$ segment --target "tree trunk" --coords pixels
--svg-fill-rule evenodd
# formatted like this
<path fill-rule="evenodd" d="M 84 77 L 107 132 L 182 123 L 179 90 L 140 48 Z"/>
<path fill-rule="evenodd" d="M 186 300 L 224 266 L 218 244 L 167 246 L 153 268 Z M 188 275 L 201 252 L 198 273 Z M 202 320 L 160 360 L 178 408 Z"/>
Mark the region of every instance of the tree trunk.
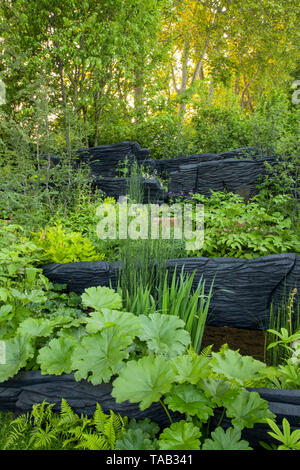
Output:
<path fill-rule="evenodd" d="M 143 91 L 144 73 L 143 68 L 140 64 L 135 68 L 134 73 L 135 77 L 134 96 L 135 119 L 136 124 L 142 121 L 144 116 L 144 102 Z"/>
<path fill-rule="evenodd" d="M 187 88 L 188 78 L 188 59 L 190 48 L 190 41 L 186 39 L 182 60 L 182 72 L 181 85 L 179 91 L 179 95 L 181 95 L 185 92 Z M 178 115 L 181 116 L 184 114 L 186 107 L 186 103 L 179 103 Z"/>

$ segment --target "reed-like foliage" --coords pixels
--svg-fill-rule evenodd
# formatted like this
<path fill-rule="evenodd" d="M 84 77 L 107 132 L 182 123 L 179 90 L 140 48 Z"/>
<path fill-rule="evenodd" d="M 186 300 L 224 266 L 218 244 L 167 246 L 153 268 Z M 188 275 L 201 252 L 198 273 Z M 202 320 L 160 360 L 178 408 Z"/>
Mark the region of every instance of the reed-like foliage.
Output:
<path fill-rule="evenodd" d="M 291 336 L 293 334 L 300 328 L 300 302 L 295 299 L 297 293 L 297 289 L 292 290 L 288 296 L 284 293 L 280 305 L 275 305 L 271 304 L 267 331 L 266 329 L 265 337 L 264 358 L 266 363 L 272 366 L 276 366 L 283 363 L 289 356 L 289 352 L 284 346 L 280 344 L 268 350 L 268 345 L 274 342 L 278 339 L 276 335 L 268 330 L 274 330 L 279 332 L 281 328 L 285 328 Z"/>
<path fill-rule="evenodd" d="M 136 286 L 135 295 L 131 296 L 129 292 L 123 292 L 123 299 L 125 309 L 138 315 L 142 314 L 147 315 L 151 313 L 157 312 L 170 315 L 176 315 L 185 322 L 185 329 L 190 333 L 193 347 L 198 354 L 200 352 L 204 330 L 208 314 L 210 303 L 213 293 L 213 284 L 212 282 L 206 294 L 206 282 L 202 277 L 195 284 L 195 272 L 190 275 L 185 274 L 183 269 L 178 276 L 175 268 L 171 277 L 167 270 L 153 290 L 150 286 L 145 286 L 141 283 Z"/>
<path fill-rule="evenodd" d="M 202 278 L 195 284 L 195 272 L 190 275 L 185 274 L 183 268 L 179 275 L 175 267 L 172 277 L 167 268 L 169 259 L 176 259 L 182 254 L 184 241 L 180 240 L 159 238 L 155 239 L 144 239 L 132 240 L 128 238 L 122 241 L 120 248 L 121 261 L 119 273 L 119 292 L 122 296 L 124 308 L 138 315 L 148 315 L 155 312 L 177 316 L 185 322 L 187 331 L 191 334 L 192 344 L 196 352 L 200 352 L 201 344 L 211 298 L 213 282 L 206 295 L 205 282 Z M 138 165 L 132 164 L 128 187 L 128 198 L 130 202 L 143 203 L 144 197 Z"/>

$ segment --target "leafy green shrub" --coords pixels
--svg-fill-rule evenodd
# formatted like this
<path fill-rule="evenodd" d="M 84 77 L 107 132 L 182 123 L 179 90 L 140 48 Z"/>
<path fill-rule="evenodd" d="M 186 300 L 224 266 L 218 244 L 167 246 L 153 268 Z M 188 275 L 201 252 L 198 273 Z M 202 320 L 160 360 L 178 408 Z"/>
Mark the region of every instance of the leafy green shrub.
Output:
<path fill-rule="evenodd" d="M 118 207 L 114 198 L 101 196 L 101 194 L 95 195 L 94 201 L 83 194 L 81 202 L 75 211 L 73 210 L 68 211 L 66 215 L 59 213 L 50 219 L 48 226 L 61 226 L 64 232 L 80 232 L 84 238 L 89 240 L 92 244 L 97 253 L 101 253 L 101 258 L 97 259 L 104 259 L 110 262 L 115 261 L 119 259 L 119 240 L 107 239 L 100 239 L 97 234 L 96 229 L 99 219 L 97 215 L 97 208 L 102 204 L 112 204 L 117 211 Z"/>
<path fill-rule="evenodd" d="M 13 278 L 17 281 L 21 281 L 27 267 L 32 267 L 39 262 L 41 249 L 34 243 L 26 238 L 22 227 L 18 225 L 9 223 L 0 220 L 0 251 L 1 277 L 2 275 L 1 281 L 6 283 L 7 279 L 3 279 L 3 277 L 8 277 Z"/>
<path fill-rule="evenodd" d="M 174 356 L 176 349 L 183 351 L 184 347 L 190 343 L 189 333 L 184 330 L 184 322 L 177 317 L 154 314 L 154 318 L 142 315 L 138 317 L 132 313 L 120 311 L 122 304 L 122 298 L 111 289 L 104 287 L 93 287 L 86 290 L 82 297 L 82 306 L 93 310 L 88 316 L 83 313 L 77 315 L 76 309 L 62 313 L 58 311 L 46 318 L 24 316 L 19 318 L 9 336 L 5 338 L 6 358 L 5 364 L 0 364 L 0 381 L 4 381 L 13 376 L 22 368 L 40 368 L 43 374 L 53 374 L 58 375 L 75 371 L 75 379 L 80 380 L 85 378 L 96 385 L 103 381 L 108 382 L 113 375 L 117 373 L 130 356 L 139 357 L 146 351 L 150 353 L 160 352 L 167 357 Z M 155 327 L 156 321 L 160 321 L 161 333 Z"/>
<path fill-rule="evenodd" d="M 283 417 L 282 424 L 282 432 L 274 421 L 267 419 L 268 424 L 272 430 L 267 433 L 282 444 L 275 446 L 277 450 L 300 450 L 300 429 L 294 430 L 291 434 L 290 429 L 290 425 L 287 419 Z M 269 450 L 273 450 L 273 447 L 261 443 L 265 448 Z"/>
<path fill-rule="evenodd" d="M 238 148 L 249 146 L 249 124 L 246 117 L 243 113 L 242 109 L 237 105 L 227 108 L 222 107 L 218 105 L 206 104 L 202 104 L 197 110 L 196 114 L 192 119 L 192 124 L 195 130 L 195 141 L 194 145 L 198 153 L 204 152 L 211 153 L 219 153 Z"/>
<path fill-rule="evenodd" d="M 169 418 L 171 425 L 158 436 L 146 424 L 139 429 L 135 427 L 126 430 L 115 442 L 117 448 L 127 446 L 133 449 L 188 450 L 206 448 L 223 449 L 231 436 L 234 449 L 247 449 L 247 442 L 241 441 L 239 432 L 244 428 L 252 428 L 257 423 L 264 423 L 275 416 L 268 410 L 268 403 L 260 397 L 258 393 L 247 390 L 248 387 L 300 388 L 300 370 L 293 358 L 275 368 L 248 356 L 243 356 L 224 345 L 219 352 L 213 352 L 208 348 L 199 355 L 192 349 L 190 334 L 186 331 L 184 322 L 175 315 L 166 315 L 158 313 L 137 316 L 122 310 L 122 297 L 109 287 L 90 287 L 81 297 L 83 307 L 88 308 L 90 313 L 77 316 L 55 314 L 48 318 L 28 318 L 20 323 L 15 333 L 6 342 L 6 364 L 0 364 L 0 382 L 14 376 L 21 369 L 39 367 L 42 374 L 60 375 L 73 372 L 76 380 L 86 379 L 95 385 L 110 381 L 114 376 L 112 396 L 120 403 L 127 400 L 139 404 L 141 410 L 147 409 L 152 403 L 159 402 Z M 82 448 L 97 449 L 104 448 L 103 436 L 92 436 L 70 430 L 73 435 L 68 442 L 75 442 Z M 220 421 L 216 429 L 209 429 L 210 418 L 216 409 L 222 409 Z M 219 428 L 225 415 L 231 419 L 233 429 L 225 434 Z M 186 415 L 186 419 L 173 424 L 171 412 L 178 412 Z M 49 436 L 42 433 L 47 446 Z M 49 425 L 45 432 L 52 433 L 53 429 Z"/>
<path fill-rule="evenodd" d="M 174 158 L 178 156 L 189 154 L 191 147 L 190 135 L 189 135 L 187 126 L 185 126 L 182 118 L 173 113 L 162 112 L 162 113 L 152 116 L 147 117 L 144 121 L 140 123 L 136 126 L 134 139 L 140 142 L 143 147 L 151 148 L 151 158 Z"/>
<path fill-rule="evenodd" d="M 115 449 L 116 441 L 121 437 L 126 425 L 128 421 L 127 417 L 123 418 L 111 410 L 109 415 L 105 414 L 98 402 L 92 419 L 82 415 L 80 416 L 74 412 L 65 399 L 62 399 L 60 413 L 54 413 L 52 409 L 54 405 L 45 402 L 33 405 L 31 413 L 21 415 L 10 423 L 10 428 L 5 445 L 5 449 L 15 448 L 21 441 L 23 445 L 23 450 L 33 449 L 50 450 L 74 449 L 93 450 L 110 450 Z"/>
<path fill-rule="evenodd" d="M 294 142 L 298 135 L 299 129 L 299 112 L 291 106 L 291 102 L 288 96 L 282 92 L 273 90 L 271 93 L 259 100 L 254 113 L 248 116 L 250 137 L 249 141 L 250 145 L 256 146 L 259 150 L 261 156 L 266 155 L 275 155 L 282 156 L 286 153 L 288 142 Z"/>
<path fill-rule="evenodd" d="M 265 423 L 267 418 L 274 418 L 273 414 L 268 409 L 268 403 L 260 397 L 258 393 L 249 391 L 244 388 L 256 382 L 260 373 L 266 365 L 247 356 L 242 356 L 237 352 L 224 348 L 218 353 L 213 353 L 209 356 L 200 356 L 190 350 L 186 353 L 174 357 L 169 361 L 160 354 L 146 356 L 138 360 L 131 360 L 120 370 L 119 377 L 114 380 L 112 395 L 118 403 L 127 400 L 133 403 L 139 403 L 140 409 L 145 410 L 155 402 L 160 402 L 171 422 L 171 426 L 163 431 L 158 438 L 158 449 L 163 450 L 199 450 L 203 444 L 205 448 L 211 445 L 211 441 L 206 439 L 205 429 L 214 413 L 214 408 L 223 408 L 222 416 L 227 415 L 232 421 L 233 428 L 236 432 L 235 440 L 232 444 L 236 449 L 248 448 L 244 441 L 240 442 L 240 431 L 244 428 L 253 428 L 255 423 Z M 222 445 L 228 440 L 229 435 L 223 436 L 222 431 L 217 427 L 214 432 L 219 435 L 219 443 L 213 433 L 214 448 L 223 449 Z M 173 424 L 170 411 L 183 413 L 187 419 Z M 129 377 L 136 377 L 130 381 Z"/>
<path fill-rule="evenodd" d="M 101 260 L 105 259 L 105 255 L 102 253 L 98 253 L 90 240 L 82 236 L 81 232 L 70 232 L 64 231 L 61 225 L 58 224 L 52 227 L 47 226 L 44 230 L 38 233 L 33 233 L 33 238 L 38 246 L 42 248 L 41 259 L 45 262 L 63 263 L 84 261 L 97 260 Z"/>
<path fill-rule="evenodd" d="M 241 196 L 237 194 L 217 192 L 213 192 L 210 198 L 197 194 L 190 195 L 190 199 L 184 199 L 184 202 L 204 204 L 204 244 L 201 250 L 188 252 L 188 256 L 198 256 L 217 257 L 224 256 L 250 259 L 255 257 L 279 253 L 300 252 L 300 243 L 297 234 L 292 227 L 292 221 L 288 214 L 281 210 L 280 205 L 283 201 L 288 202 L 291 196 L 280 196 L 274 197 L 270 206 L 264 206 L 254 199 L 246 204 Z"/>

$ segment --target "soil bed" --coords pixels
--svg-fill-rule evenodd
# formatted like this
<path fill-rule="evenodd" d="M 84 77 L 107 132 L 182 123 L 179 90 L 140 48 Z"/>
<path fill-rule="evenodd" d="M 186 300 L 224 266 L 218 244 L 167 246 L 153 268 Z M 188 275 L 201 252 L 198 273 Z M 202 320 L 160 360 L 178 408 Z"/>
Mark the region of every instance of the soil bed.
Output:
<path fill-rule="evenodd" d="M 239 349 L 241 355 L 249 355 L 258 360 L 264 362 L 264 354 L 265 332 L 260 330 L 252 330 L 228 327 L 226 326 L 222 327 L 206 326 L 203 337 L 202 346 L 203 348 L 213 343 L 213 351 L 218 351 L 223 344 L 227 343 L 230 349 Z"/>

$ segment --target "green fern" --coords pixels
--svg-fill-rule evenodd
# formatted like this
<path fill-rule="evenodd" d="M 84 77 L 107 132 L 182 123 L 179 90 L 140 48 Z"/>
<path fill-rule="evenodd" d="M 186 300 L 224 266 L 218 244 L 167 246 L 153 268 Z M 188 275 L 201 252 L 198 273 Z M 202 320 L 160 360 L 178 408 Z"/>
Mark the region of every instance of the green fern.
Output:
<path fill-rule="evenodd" d="M 106 437 L 92 432 L 90 433 L 84 433 L 81 437 L 80 443 L 76 446 L 74 447 L 78 449 L 91 450 L 111 450 L 111 447 Z"/>
<path fill-rule="evenodd" d="M 126 417 L 120 417 L 122 416 L 115 414 L 112 410 L 110 411 L 113 418 L 114 424 L 114 428 L 116 432 L 117 438 L 123 433 L 125 427 L 127 426 L 128 422 L 128 418 Z"/>
<path fill-rule="evenodd" d="M 11 422 L 10 425 L 12 429 L 8 437 L 5 445 L 3 450 L 6 450 L 10 448 L 15 445 L 19 441 L 24 439 L 24 437 L 31 427 L 30 418 L 30 414 L 28 413 L 20 416 Z"/>
<path fill-rule="evenodd" d="M 34 428 L 31 432 L 31 437 L 29 441 L 29 446 L 32 445 L 37 449 L 49 449 L 55 441 L 58 441 L 57 431 L 54 428 L 52 423 L 47 423 L 44 429 L 40 427 Z"/>
<path fill-rule="evenodd" d="M 200 351 L 200 356 L 206 357 L 210 357 L 212 356 L 211 352 L 212 352 L 213 345 L 209 345 L 207 346 Z"/>
<path fill-rule="evenodd" d="M 53 404 L 50 404 L 45 401 L 39 404 L 34 404 L 30 414 L 23 415 L 11 422 L 11 430 L 7 440 L 5 448 L 11 448 L 24 440 L 25 433 L 27 437 L 27 448 L 42 449 L 60 448 L 67 449 L 106 450 L 115 450 L 116 440 L 121 437 L 126 425 L 128 421 L 127 417 L 123 418 L 112 411 L 108 414 L 104 413 L 98 402 L 92 419 L 82 414 L 78 416 L 64 398 L 62 399 L 60 413 L 53 413 Z"/>
<path fill-rule="evenodd" d="M 80 424 L 74 428 L 69 429 L 64 433 L 68 436 L 73 436 L 68 439 L 65 438 L 63 442 L 63 447 L 66 447 L 71 445 L 74 446 L 79 442 L 84 441 L 83 437 L 86 433 L 90 424 L 90 420 L 88 418 L 84 418 Z"/>
<path fill-rule="evenodd" d="M 95 412 L 93 418 L 93 423 L 95 426 L 97 431 L 101 433 L 104 433 L 105 431 L 105 423 L 108 417 L 103 411 L 100 405 L 97 403 Z"/>
<path fill-rule="evenodd" d="M 76 425 L 81 419 L 73 410 L 71 407 L 64 398 L 62 398 L 61 405 L 60 417 L 58 425 L 63 428 L 68 427 Z"/>
<path fill-rule="evenodd" d="M 96 433 L 87 433 L 82 434 L 80 441 L 77 448 L 82 448 L 92 450 L 115 450 L 116 440 L 121 437 L 127 423 L 127 418 L 123 418 L 119 415 L 115 414 L 111 409 L 110 412 L 110 416 L 106 415 L 101 408 L 101 407 L 98 403 L 93 419 L 93 423 L 96 429 Z"/>
<path fill-rule="evenodd" d="M 52 409 L 54 405 L 55 404 L 49 404 L 48 402 L 44 401 L 42 403 L 38 404 L 34 404 L 32 410 L 31 414 L 31 418 L 33 419 L 35 426 L 40 427 L 44 425 L 42 424 L 49 423 L 50 423 L 53 417 L 53 414 Z"/>

